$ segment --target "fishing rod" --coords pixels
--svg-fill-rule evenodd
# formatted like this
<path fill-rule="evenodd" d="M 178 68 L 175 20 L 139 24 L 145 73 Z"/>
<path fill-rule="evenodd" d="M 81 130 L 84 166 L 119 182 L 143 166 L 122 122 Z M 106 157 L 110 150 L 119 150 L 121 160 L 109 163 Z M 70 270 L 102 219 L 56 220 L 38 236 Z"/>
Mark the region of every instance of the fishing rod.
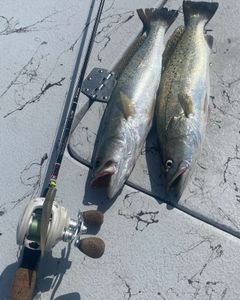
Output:
<path fill-rule="evenodd" d="M 69 137 L 80 94 L 86 71 L 104 6 L 105 0 L 101 0 L 98 9 L 91 35 L 87 48 L 76 89 L 73 97 L 68 106 L 64 108 L 62 118 L 64 117 L 64 111 L 68 111 L 64 125 L 59 127 L 56 137 L 49 165 L 46 172 L 45 183 L 48 182 L 48 186 L 45 190 L 43 183 L 43 188 L 40 197 L 31 200 L 25 209 L 22 217 L 19 222 L 17 230 L 17 243 L 23 246 L 23 253 L 20 265 L 16 271 L 11 291 L 11 300 L 31 300 L 35 286 L 36 280 L 36 274 L 40 260 L 46 251 L 50 251 L 57 243 L 60 239 L 71 244 L 74 240 L 74 245 L 82 252 L 86 255 L 93 258 L 98 258 L 102 256 L 105 248 L 105 244 L 100 238 L 96 237 L 80 238 L 82 234 L 87 233 L 87 226 L 101 226 L 103 222 L 103 216 L 101 212 L 93 210 L 89 210 L 84 212 L 79 212 L 76 220 L 70 218 L 65 208 L 56 202 L 55 198 L 57 190 L 57 181 L 59 172 Z M 57 149 L 57 156 L 54 152 L 55 148 Z"/>

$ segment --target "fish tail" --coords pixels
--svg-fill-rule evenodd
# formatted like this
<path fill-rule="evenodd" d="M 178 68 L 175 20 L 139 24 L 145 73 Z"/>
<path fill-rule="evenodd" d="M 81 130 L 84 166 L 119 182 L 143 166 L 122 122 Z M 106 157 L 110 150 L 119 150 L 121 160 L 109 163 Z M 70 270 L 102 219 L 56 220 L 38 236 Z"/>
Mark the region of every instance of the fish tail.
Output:
<path fill-rule="evenodd" d="M 178 11 L 176 10 L 168 10 L 167 8 L 163 8 L 162 6 L 158 8 L 151 8 L 145 9 L 145 13 L 143 10 L 144 9 L 138 9 L 137 12 L 139 17 L 143 23 L 145 29 L 148 30 L 157 22 L 162 24 L 166 26 L 168 28 L 174 21 L 177 17 L 178 15 Z"/>
<path fill-rule="evenodd" d="M 217 2 L 197 2 L 187 1 L 183 1 L 183 6 L 184 20 L 186 27 L 192 17 L 199 17 L 199 20 L 205 20 L 207 24 L 214 15 L 219 5 Z"/>

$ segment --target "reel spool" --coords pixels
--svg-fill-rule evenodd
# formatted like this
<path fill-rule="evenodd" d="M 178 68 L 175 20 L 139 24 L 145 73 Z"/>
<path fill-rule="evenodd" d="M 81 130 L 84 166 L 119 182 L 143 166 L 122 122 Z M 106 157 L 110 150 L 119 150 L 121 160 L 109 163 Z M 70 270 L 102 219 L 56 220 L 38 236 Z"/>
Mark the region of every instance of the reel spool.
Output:
<path fill-rule="evenodd" d="M 82 252 L 86 255 L 93 258 L 98 258 L 102 256 L 104 252 L 105 246 L 104 242 L 99 237 L 91 237 L 80 239 L 81 235 L 87 232 L 87 226 L 101 226 L 103 222 L 103 215 L 100 211 L 92 210 L 78 213 L 77 220 L 71 219 L 68 214 L 66 209 L 55 201 L 53 203 L 51 216 L 48 228 L 45 250 L 49 251 L 60 241 L 71 243 L 74 241 L 74 245 Z M 17 244 L 22 245 L 32 250 L 40 250 L 40 236 L 41 220 L 42 208 L 45 198 L 40 197 L 31 200 L 27 206 L 22 216 L 19 221 L 17 229 Z"/>

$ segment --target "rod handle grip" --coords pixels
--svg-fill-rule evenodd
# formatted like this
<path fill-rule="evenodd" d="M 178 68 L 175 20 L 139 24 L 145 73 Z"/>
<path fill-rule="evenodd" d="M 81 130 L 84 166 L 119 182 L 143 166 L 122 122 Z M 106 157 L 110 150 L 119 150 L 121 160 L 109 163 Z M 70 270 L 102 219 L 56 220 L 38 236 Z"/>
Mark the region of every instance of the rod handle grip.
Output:
<path fill-rule="evenodd" d="M 77 246 L 80 251 L 89 257 L 96 259 L 101 257 L 103 254 L 105 250 L 105 245 L 103 240 L 97 237 L 88 237 L 80 240 Z"/>
<path fill-rule="evenodd" d="M 10 300 L 32 300 L 34 288 L 35 288 L 36 278 L 36 271 L 25 268 L 18 268 L 16 271 L 11 291 L 11 295 Z"/>
<path fill-rule="evenodd" d="M 103 223 L 104 218 L 103 214 L 99 211 L 95 210 L 89 210 L 82 212 L 83 219 L 85 223 L 89 225 L 98 226 L 100 227 Z"/>

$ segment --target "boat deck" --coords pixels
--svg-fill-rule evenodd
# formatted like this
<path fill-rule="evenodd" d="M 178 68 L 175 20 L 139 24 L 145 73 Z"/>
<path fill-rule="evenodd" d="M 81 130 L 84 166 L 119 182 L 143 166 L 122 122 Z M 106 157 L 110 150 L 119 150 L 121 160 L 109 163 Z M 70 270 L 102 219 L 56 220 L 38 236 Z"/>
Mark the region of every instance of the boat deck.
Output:
<path fill-rule="evenodd" d="M 210 57 L 211 87 L 210 114 L 203 151 L 187 188 L 179 202 L 170 204 L 163 191 L 161 166 L 156 140 L 156 133 L 153 129 L 132 174 L 117 199 L 113 202 L 107 199 L 102 191 L 92 189 L 89 183 L 91 175 L 90 163 L 96 135 L 105 104 L 96 102 L 87 110 L 88 98 L 81 95 L 68 147 L 65 152 L 58 185 L 57 200 L 63 204 L 74 218 L 79 210 L 98 208 L 104 212 L 104 223 L 97 235 L 105 240 L 106 247 L 105 254 L 97 260 L 86 257 L 75 248 L 61 242 L 41 261 L 34 299 L 83 300 L 159 299 L 164 300 L 217 299 L 240 300 L 239 276 L 240 272 L 240 171 L 240 102 L 239 98 L 240 84 L 239 72 L 240 60 L 239 51 L 240 45 L 239 22 L 240 1 L 219 1 L 219 9 L 206 27 L 214 37 L 213 51 Z M 1 48 L 0 113 L 1 172 L 0 229 L 1 254 L 0 259 L 0 299 L 8 299 L 13 276 L 18 264 L 19 249 L 15 239 L 18 220 L 29 200 L 38 195 L 48 163 L 46 154 L 50 156 L 55 136 L 65 102 L 71 99 L 80 69 L 83 62 L 81 58 L 90 35 L 98 3 L 90 10 L 93 1 L 48 1 L 34 2 L 16 0 L 12 3 L 8 1 L 1 2 L 0 31 Z M 141 30 L 142 25 L 136 13 L 136 8 L 155 7 L 162 1 L 144 0 L 123 1 L 106 0 L 105 6 L 87 73 L 94 67 L 111 69 L 131 42 Z M 181 6 L 181 0 L 169 0 L 166 6 L 177 9 Z M 183 18 L 181 13 L 169 31 L 168 36 L 178 24 L 182 24 Z"/>

